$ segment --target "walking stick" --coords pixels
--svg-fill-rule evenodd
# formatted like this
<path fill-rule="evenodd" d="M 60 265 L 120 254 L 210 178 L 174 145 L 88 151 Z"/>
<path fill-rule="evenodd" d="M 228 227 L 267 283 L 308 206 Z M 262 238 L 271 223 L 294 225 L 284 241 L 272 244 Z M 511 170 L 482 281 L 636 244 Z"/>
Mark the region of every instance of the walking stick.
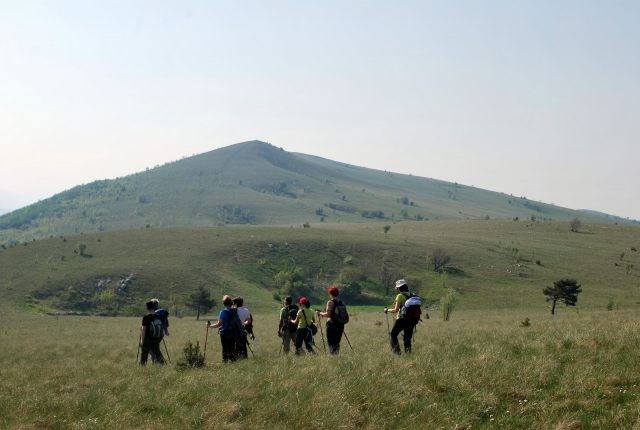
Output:
<path fill-rule="evenodd" d="M 385 309 L 385 313 L 387 326 L 388 330 L 388 334 L 390 345 L 392 352 L 394 351 L 392 339 L 390 329 L 388 315 L 386 307 Z"/>
<path fill-rule="evenodd" d="M 325 354 L 327 353 L 326 348 L 324 336 L 322 325 L 321 321 L 319 321 L 318 325 L 319 325 L 321 333 L 322 342 L 323 346 L 323 350 Z M 317 312 L 318 314 L 319 319 L 320 317 L 319 312 Z"/>
<path fill-rule="evenodd" d="M 137 352 L 136 363 L 140 362 L 139 361 L 142 338 L 142 335 L 140 335 L 138 345 Z"/>
<path fill-rule="evenodd" d="M 166 350 L 167 358 L 170 365 L 171 363 L 171 361 L 169 353 L 164 337 L 163 338 L 162 340 L 165 347 L 165 352 Z"/>
<path fill-rule="evenodd" d="M 203 362 L 205 361 L 206 357 L 206 353 L 208 337 L 208 333 L 210 324 L 210 320 L 207 320 L 206 330 L 206 334 L 204 347 L 203 358 Z"/>
<path fill-rule="evenodd" d="M 343 332 L 343 334 L 352 351 L 354 350 L 350 342 L 346 333 L 347 332 Z"/>
<path fill-rule="evenodd" d="M 249 342 L 247 341 L 249 340 L 245 340 L 246 344 L 254 359 L 255 359 L 255 355 L 251 347 Z"/>

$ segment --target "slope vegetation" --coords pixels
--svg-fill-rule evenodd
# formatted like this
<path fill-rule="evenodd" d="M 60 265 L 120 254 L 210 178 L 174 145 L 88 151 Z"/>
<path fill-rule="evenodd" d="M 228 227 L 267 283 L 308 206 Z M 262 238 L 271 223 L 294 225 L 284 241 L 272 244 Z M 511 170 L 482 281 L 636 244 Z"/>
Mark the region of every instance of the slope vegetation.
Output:
<path fill-rule="evenodd" d="M 567 222 L 461 221 L 398 222 L 385 234 L 379 223 L 341 224 L 314 224 L 310 227 L 237 226 L 179 229 L 143 229 L 59 237 L 23 243 L 0 251 L 0 296 L 3 300 L 39 311 L 58 310 L 113 314 L 138 314 L 143 299 L 155 295 L 172 308 L 184 312 L 186 298 L 200 286 L 208 288 L 217 300 L 225 293 L 243 294 L 254 309 L 273 308 L 284 294 L 308 295 L 316 302 L 325 298 L 327 287 L 333 283 L 339 284 L 348 303 L 380 306 L 391 302 L 393 280 L 403 276 L 434 307 L 449 287 L 457 292 L 462 309 L 548 309 L 541 290 L 561 278 L 577 278 L 584 290 L 578 301 L 579 308 L 636 307 L 640 299 L 640 229 L 632 226 L 586 225 L 580 233 L 571 233 Z M 438 247 L 444 249 L 452 258 L 445 274 L 436 273 L 427 259 Z"/>
<path fill-rule="evenodd" d="M 144 227 L 183 227 L 234 224 L 260 224 L 283 225 L 322 222 L 328 223 L 402 220 L 477 219 L 492 218 L 511 219 L 566 220 L 574 217 L 598 222 L 617 221 L 603 214 L 576 211 L 458 184 L 353 166 L 303 154 L 290 153 L 264 142 L 252 141 L 226 147 L 115 180 L 103 180 L 79 186 L 32 205 L 0 217 L 0 244 L 59 235 L 120 230 Z"/>

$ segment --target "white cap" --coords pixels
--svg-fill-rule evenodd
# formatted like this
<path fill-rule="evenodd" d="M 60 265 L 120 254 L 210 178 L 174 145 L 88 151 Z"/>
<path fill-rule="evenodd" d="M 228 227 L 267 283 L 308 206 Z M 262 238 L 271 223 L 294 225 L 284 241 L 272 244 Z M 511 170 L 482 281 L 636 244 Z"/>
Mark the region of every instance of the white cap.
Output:
<path fill-rule="evenodd" d="M 403 286 L 403 285 L 407 285 L 407 282 L 403 279 L 399 279 L 401 280 L 397 280 L 395 284 L 395 288 L 399 288 Z"/>

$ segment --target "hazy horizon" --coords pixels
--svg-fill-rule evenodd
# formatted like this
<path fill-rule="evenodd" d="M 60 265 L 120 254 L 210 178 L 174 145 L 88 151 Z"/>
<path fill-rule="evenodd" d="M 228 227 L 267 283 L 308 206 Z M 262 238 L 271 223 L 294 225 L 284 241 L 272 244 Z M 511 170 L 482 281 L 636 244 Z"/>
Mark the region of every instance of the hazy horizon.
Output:
<path fill-rule="evenodd" d="M 625 1 L 610 3 L 586 1 L 512 3 L 504 1 L 474 2 L 387 2 L 302 4 L 295 2 L 194 2 L 145 4 L 116 1 L 107 4 L 67 1 L 51 4 L 28 1 L 3 5 L 0 23 L 0 209 L 16 209 L 85 182 L 123 176 L 190 155 L 257 138 L 283 148 L 356 165 L 461 183 L 576 209 L 589 209 L 640 220 L 640 203 L 625 191 L 640 181 L 640 146 L 636 142 L 640 133 L 640 42 L 640 3 Z"/>

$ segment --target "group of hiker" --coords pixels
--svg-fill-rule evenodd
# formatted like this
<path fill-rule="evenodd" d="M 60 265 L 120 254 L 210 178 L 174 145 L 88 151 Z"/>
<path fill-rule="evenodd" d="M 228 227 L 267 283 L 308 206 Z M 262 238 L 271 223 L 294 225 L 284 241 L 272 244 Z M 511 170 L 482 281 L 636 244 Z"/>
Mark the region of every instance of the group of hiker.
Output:
<path fill-rule="evenodd" d="M 316 354 L 316 345 L 314 339 L 319 325 L 324 348 L 324 332 L 329 353 L 333 355 L 339 354 L 341 341 L 344 336 L 349 343 L 344 330 L 349 321 L 349 316 L 346 305 L 341 301 L 339 288 L 332 286 L 328 289 L 328 300 L 323 310 L 312 309 L 310 301 L 307 297 L 301 297 L 296 305 L 291 296 L 286 297 L 279 316 L 278 335 L 282 339 L 281 353 L 288 354 L 293 343 L 296 355 L 304 354 L 303 345 L 308 354 Z M 226 295 L 222 299 L 223 308 L 219 313 L 217 323 L 207 322 L 207 340 L 209 329 L 217 329 L 222 347 L 222 359 L 225 363 L 248 357 L 247 348 L 251 349 L 249 339 L 254 340 L 253 318 L 249 310 L 245 307 L 243 298 Z M 403 278 L 394 284 L 397 291 L 393 307 L 384 307 L 384 314 L 395 314 L 394 328 L 389 328 L 389 323 L 387 318 L 387 326 L 392 353 L 401 354 L 398 336 L 403 331 L 404 353 L 411 353 L 413 335 L 417 324 L 421 319 L 421 299 L 410 292 L 408 284 Z M 141 365 L 145 365 L 150 354 L 153 363 L 165 363 L 160 344 L 169 333 L 168 312 L 160 307 L 158 299 L 153 299 L 146 303 L 147 314 L 143 317 L 140 336 Z M 323 330 L 321 318 L 326 318 Z"/>

